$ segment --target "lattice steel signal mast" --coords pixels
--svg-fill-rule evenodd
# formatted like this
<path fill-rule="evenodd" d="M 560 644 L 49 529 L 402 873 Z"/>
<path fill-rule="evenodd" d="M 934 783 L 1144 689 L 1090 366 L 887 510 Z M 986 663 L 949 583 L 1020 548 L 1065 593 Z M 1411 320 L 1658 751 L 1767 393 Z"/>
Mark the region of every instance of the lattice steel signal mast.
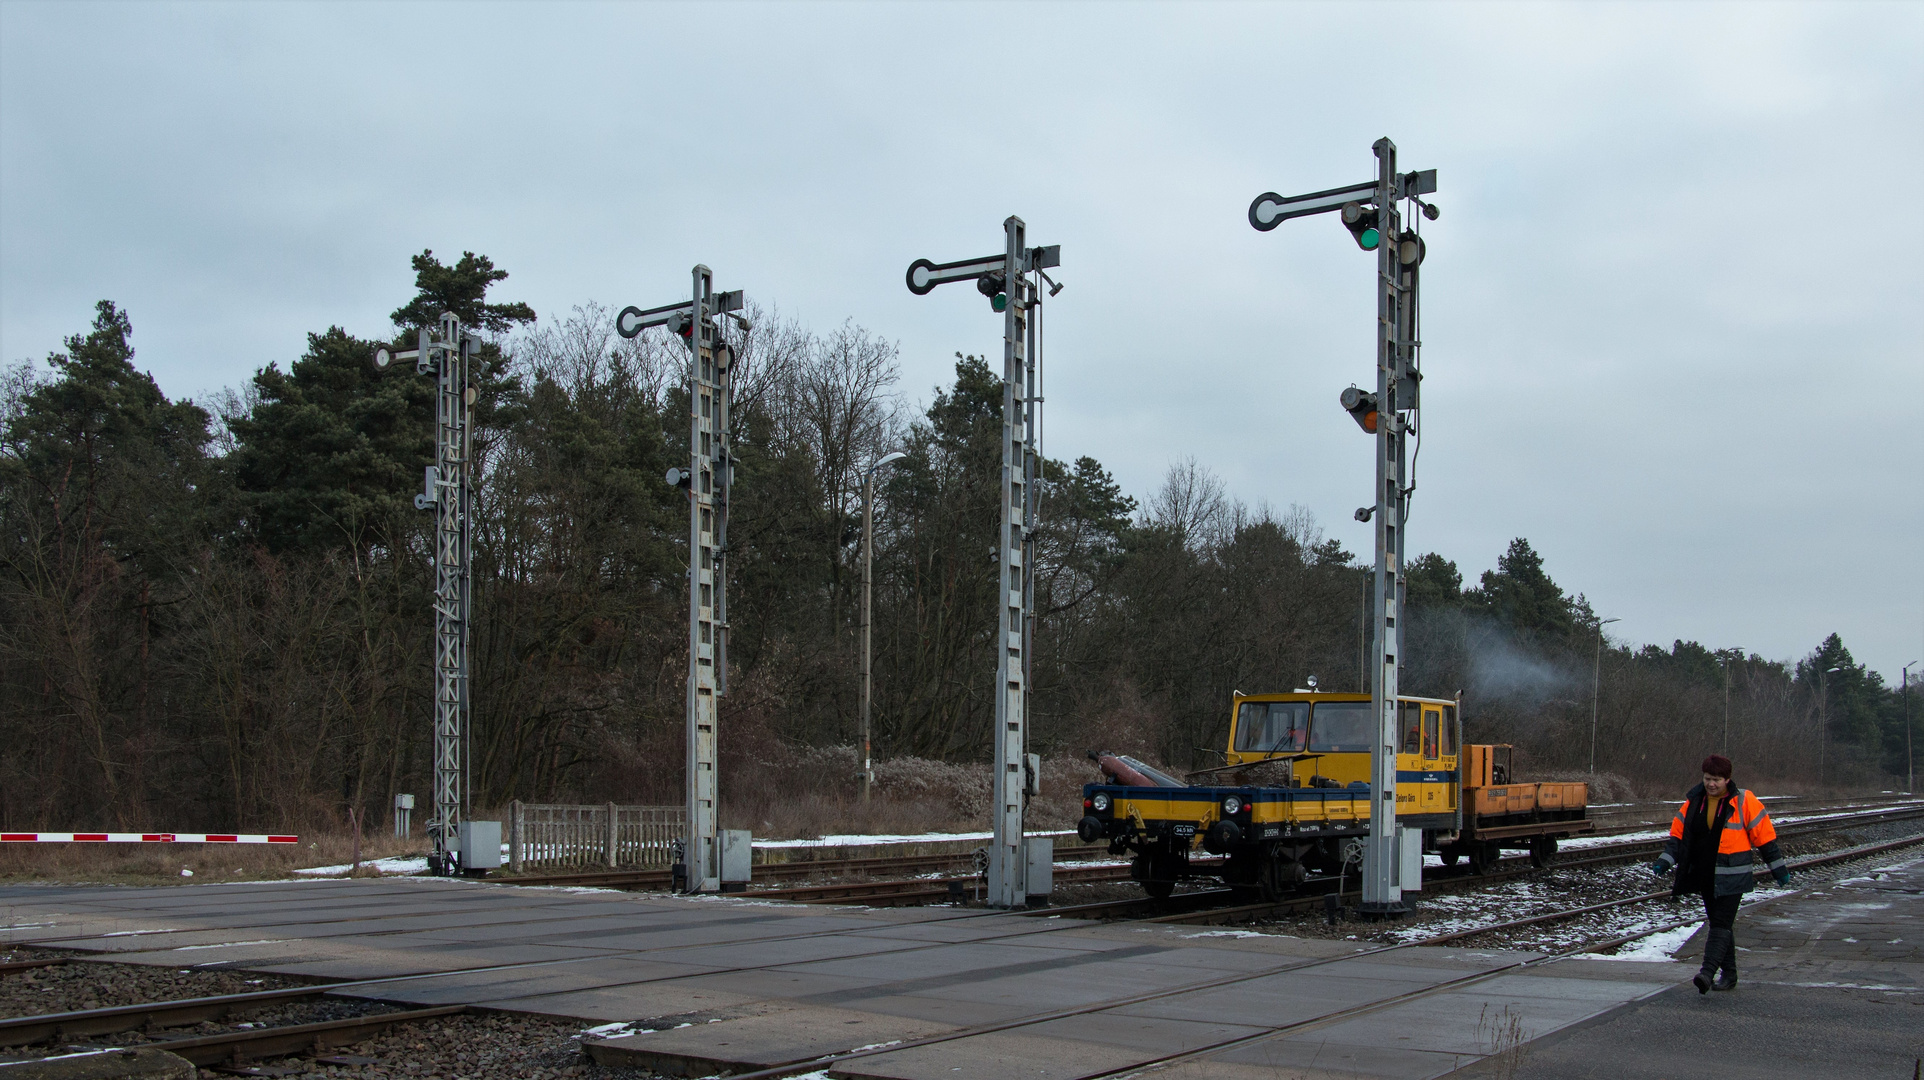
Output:
<path fill-rule="evenodd" d="M 1004 318 L 1005 335 L 1001 502 L 997 565 L 1000 582 L 995 717 L 992 838 L 989 848 L 987 903 L 1000 908 L 1025 906 L 1029 892 L 1029 847 L 1024 838 L 1023 821 L 1028 797 L 1038 792 L 1039 763 L 1025 751 L 1033 638 L 1033 531 L 1037 514 L 1036 367 L 1039 339 L 1040 282 L 1049 282 L 1044 270 L 1059 266 L 1060 246 L 1027 248 L 1025 224 L 1013 215 L 1005 221 L 1005 252 L 997 255 L 940 264 L 918 259 L 907 270 L 907 286 L 916 295 L 925 295 L 941 284 L 971 280 Z M 1051 296 L 1062 287 L 1049 281 Z"/>
<path fill-rule="evenodd" d="M 669 469 L 667 483 L 687 488 L 690 508 L 689 581 L 689 659 L 686 725 L 686 830 L 682 844 L 682 888 L 690 892 L 719 891 L 721 870 L 717 826 L 718 786 L 717 768 L 718 700 L 726 691 L 728 629 L 725 568 L 729 503 L 734 464 L 730 431 L 735 353 L 721 334 L 714 317 L 743 308 L 743 292 L 714 293 L 710 268 L 698 265 L 692 269 L 692 300 L 645 310 L 627 306 L 617 315 L 616 328 L 621 337 L 633 339 L 648 327 L 665 326 L 685 343 L 690 353 L 687 380 L 690 414 L 689 467 Z M 745 330 L 747 321 L 735 316 Z"/>
<path fill-rule="evenodd" d="M 433 845 L 429 870 L 440 875 L 458 873 L 455 850 L 458 829 L 468 810 L 471 709 L 469 651 L 472 602 L 472 538 L 473 484 L 470 415 L 476 392 L 469 384 L 470 361 L 483 342 L 462 326 L 455 314 L 442 313 L 437 331 L 419 328 L 416 349 L 397 352 L 378 345 L 373 356 L 377 368 L 385 369 L 395 360 L 415 359 L 417 373 L 436 377 L 435 464 L 425 467 L 424 492 L 414 498 L 416 509 L 435 511 L 434 554 L 434 780 L 431 813 L 427 827 Z"/>
<path fill-rule="evenodd" d="M 1353 386 L 1341 394 L 1340 403 L 1375 440 L 1375 505 L 1357 510 L 1357 520 L 1375 520 L 1375 568 L 1372 589 L 1372 710 L 1378 726 L 1371 753 L 1371 783 L 1374 800 L 1363 871 L 1363 912 L 1388 915 L 1404 911 L 1395 805 L 1399 677 L 1403 640 L 1402 616 L 1408 504 L 1406 437 L 1416 430 L 1421 375 L 1418 270 L 1425 248 L 1418 231 L 1404 228 L 1396 203 L 1406 200 L 1433 221 L 1439 212 L 1420 197 L 1436 190 L 1436 170 L 1397 173 L 1395 145 L 1385 137 L 1373 144 L 1379 170 L 1375 181 L 1287 198 L 1268 192 L 1257 197 L 1248 208 L 1249 222 L 1258 231 L 1268 231 L 1291 218 L 1337 211 L 1361 248 L 1377 253 L 1376 388 L 1373 394 Z M 1420 844 L 1420 832 L 1402 842 Z"/>

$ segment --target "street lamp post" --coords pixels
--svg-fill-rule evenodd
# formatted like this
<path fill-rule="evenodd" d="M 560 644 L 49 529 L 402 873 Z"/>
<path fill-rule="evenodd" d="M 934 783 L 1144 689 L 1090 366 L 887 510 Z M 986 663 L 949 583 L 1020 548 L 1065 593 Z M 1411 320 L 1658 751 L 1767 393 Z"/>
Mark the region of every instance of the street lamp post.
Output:
<path fill-rule="evenodd" d="M 861 758 L 861 796 L 864 803 L 869 802 L 873 780 L 871 726 L 871 639 L 873 496 L 875 476 L 880 469 L 906 457 L 905 453 L 898 451 L 885 455 L 864 472 L 863 505 L 862 603 L 860 626 L 861 636 L 860 723 Z"/>
<path fill-rule="evenodd" d="M 1727 758 L 1730 753 L 1730 657 L 1727 655 L 1722 658 L 1724 680 L 1723 723 L 1724 728 L 1722 744 L 1723 748 L 1723 753 Z"/>
<path fill-rule="evenodd" d="M 1594 776 L 1596 772 L 1596 748 L 1600 694 L 1600 661 L 1603 626 L 1620 621 L 1619 617 L 1599 621 L 1596 628 L 1597 635 L 1595 660 L 1593 672 L 1593 700 L 1590 745 L 1590 773 Z"/>
<path fill-rule="evenodd" d="M 1819 676 L 1820 688 L 1820 725 L 1819 740 L 1820 762 L 1820 789 L 1825 784 L 1825 762 L 1828 738 L 1827 721 L 1828 686 L 1828 675 L 1841 672 L 1842 668 L 1837 665 L 1821 671 Z"/>
<path fill-rule="evenodd" d="M 1903 701 L 1903 715 L 1906 738 L 1907 768 L 1907 795 L 1916 793 L 1911 724 L 1909 713 L 1908 671 L 1910 667 L 1918 665 L 1921 661 L 1913 661 L 1903 666 L 1901 683 L 1902 689 L 1901 694 Z"/>

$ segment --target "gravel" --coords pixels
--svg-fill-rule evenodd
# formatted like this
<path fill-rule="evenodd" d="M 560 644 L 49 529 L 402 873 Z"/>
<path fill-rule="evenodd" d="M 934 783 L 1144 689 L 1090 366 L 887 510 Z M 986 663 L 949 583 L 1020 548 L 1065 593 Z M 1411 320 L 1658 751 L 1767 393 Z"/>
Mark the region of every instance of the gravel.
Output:
<path fill-rule="evenodd" d="M 331 1049 L 324 1054 L 271 1059 L 263 1064 L 298 1070 L 286 1076 L 424 1080 L 546 1080 L 573 1076 L 593 1080 L 653 1080 L 654 1074 L 638 1070 L 601 1067 L 588 1060 L 580 1045 L 585 1024 L 501 1013 L 449 1016 L 377 1032 L 358 1044 Z M 0 977 L 0 1016 L 12 1017 L 303 986 L 305 981 L 243 971 L 179 969 L 83 960 L 72 964 L 25 970 Z M 400 1007 L 356 998 L 327 997 L 272 1004 L 225 1018 L 148 1033 L 133 1031 L 0 1051 L 0 1061 L 110 1047 L 164 1044 L 168 1038 L 197 1037 L 248 1028 L 287 1026 L 395 1011 Z M 17 949 L 0 952 L 0 962 L 79 954 L 59 950 Z"/>
<path fill-rule="evenodd" d="M 27 970 L 0 976 L 0 1018 L 122 1006 L 156 1001 L 235 994 L 304 985 L 300 980 L 231 970 L 175 969 L 83 959 L 75 963 Z M 0 951 L 0 962 L 83 955 L 67 950 L 20 949 Z"/>
<path fill-rule="evenodd" d="M 309 1056 L 279 1059 L 274 1064 L 305 1068 L 288 1076 L 307 1078 L 335 1077 L 380 1080 L 546 1080 L 578 1077 L 587 1080 L 657 1080 L 657 1074 L 637 1069 L 604 1067 L 589 1060 L 582 1048 L 583 1024 L 504 1013 L 454 1015 L 380 1031 L 359 1044 L 330 1051 L 319 1060 Z"/>

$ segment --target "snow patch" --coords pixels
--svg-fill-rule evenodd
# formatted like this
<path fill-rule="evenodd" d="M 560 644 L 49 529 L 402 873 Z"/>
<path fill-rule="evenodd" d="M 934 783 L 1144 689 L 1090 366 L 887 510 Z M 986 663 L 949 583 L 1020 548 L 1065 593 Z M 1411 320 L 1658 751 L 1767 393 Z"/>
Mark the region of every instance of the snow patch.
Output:
<path fill-rule="evenodd" d="M 1613 954 L 1589 953 L 1575 955 L 1570 959 L 1586 959 L 1640 962 L 1673 962 L 1673 952 L 1680 947 L 1705 924 L 1698 922 L 1650 934 L 1626 944 Z"/>
<path fill-rule="evenodd" d="M 427 872 L 427 857 L 392 857 L 375 860 L 364 860 L 360 865 L 373 868 L 383 874 L 419 874 Z M 353 864 L 341 864 L 329 866 L 296 869 L 291 872 L 299 875 L 316 876 L 345 875 L 353 869 Z"/>
<path fill-rule="evenodd" d="M 605 1024 L 585 1029 L 573 1037 L 578 1038 L 616 1039 L 634 1035 L 653 1033 L 656 1029 L 642 1028 L 635 1026 L 639 1021 L 630 1021 Z"/>

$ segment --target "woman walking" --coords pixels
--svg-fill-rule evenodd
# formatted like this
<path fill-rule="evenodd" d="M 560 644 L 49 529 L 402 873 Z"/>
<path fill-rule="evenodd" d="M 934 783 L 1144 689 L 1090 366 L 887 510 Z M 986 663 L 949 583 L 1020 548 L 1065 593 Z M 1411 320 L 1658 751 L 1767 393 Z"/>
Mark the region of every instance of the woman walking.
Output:
<path fill-rule="evenodd" d="M 1790 875 L 1777 843 L 1775 830 L 1761 801 L 1752 792 L 1734 787 L 1731 761 L 1715 753 L 1702 761 L 1702 782 L 1691 789 L 1684 804 L 1674 815 L 1665 849 L 1651 869 L 1659 878 L 1674 867 L 1673 896 L 1702 895 L 1709 927 L 1701 970 L 1692 980 L 1700 994 L 1736 988 L 1734 922 L 1742 896 L 1753 884 L 1756 858 L 1760 856 L 1780 886 L 1787 884 Z"/>

